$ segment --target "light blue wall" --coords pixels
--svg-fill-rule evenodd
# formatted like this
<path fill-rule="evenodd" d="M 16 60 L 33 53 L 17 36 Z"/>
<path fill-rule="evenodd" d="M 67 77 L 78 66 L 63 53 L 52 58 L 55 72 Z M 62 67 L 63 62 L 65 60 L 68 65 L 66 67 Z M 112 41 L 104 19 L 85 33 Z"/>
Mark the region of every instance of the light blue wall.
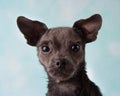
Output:
<path fill-rule="evenodd" d="M 120 0 L 0 0 L 0 96 L 45 96 L 47 89 L 47 77 L 42 66 L 39 64 L 37 56 L 36 48 L 28 46 L 25 42 L 26 42 L 23 36 L 19 31 L 16 25 L 16 20 L 18 16 L 22 15 L 32 19 L 41 21 L 47 24 L 48 27 L 65 26 L 72 26 L 75 21 L 82 18 L 86 18 L 96 13 L 102 14 L 103 20 L 103 24 L 101 29 L 99 33 L 97 41 L 92 43 L 88 44 L 86 49 L 87 69 L 89 77 L 99 86 L 104 96 L 120 96 Z"/>

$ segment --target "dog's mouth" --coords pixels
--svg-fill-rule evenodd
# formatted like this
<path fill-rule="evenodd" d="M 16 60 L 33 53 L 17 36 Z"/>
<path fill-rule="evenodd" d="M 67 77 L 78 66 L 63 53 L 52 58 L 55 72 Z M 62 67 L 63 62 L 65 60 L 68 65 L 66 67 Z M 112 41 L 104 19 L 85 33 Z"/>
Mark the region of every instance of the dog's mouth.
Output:
<path fill-rule="evenodd" d="M 67 66 L 64 68 L 59 68 L 61 69 L 57 68 L 56 68 L 52 66 L 51 69 L 50 67 L 48 73 L 50 77 L 54 79 L 57 83 L 68 80 L 74 76 L 75 72 L 75 68 L 73 66 L 69 66 L 69 69 Z"/>

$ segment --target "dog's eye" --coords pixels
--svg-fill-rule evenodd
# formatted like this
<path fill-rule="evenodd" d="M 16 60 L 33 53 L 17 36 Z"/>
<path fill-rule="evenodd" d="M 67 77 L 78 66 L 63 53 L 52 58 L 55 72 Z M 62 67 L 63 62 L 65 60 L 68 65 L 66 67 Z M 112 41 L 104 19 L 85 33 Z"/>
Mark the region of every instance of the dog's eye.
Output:
<path fill-rule="evenodd" d="M 71 51 L 76 52 L 78 52 L 80 49 L 80 45 L 76 43 L 76 44 L 71 45 L 71 49 L 70 47 Z"/>
<path fill-rule="evenodd" d="M 47 46 L 42 46 L 42 48 L 41 48 L 43 52 L 49 52 L 50 50 L 51 49 Z"/>

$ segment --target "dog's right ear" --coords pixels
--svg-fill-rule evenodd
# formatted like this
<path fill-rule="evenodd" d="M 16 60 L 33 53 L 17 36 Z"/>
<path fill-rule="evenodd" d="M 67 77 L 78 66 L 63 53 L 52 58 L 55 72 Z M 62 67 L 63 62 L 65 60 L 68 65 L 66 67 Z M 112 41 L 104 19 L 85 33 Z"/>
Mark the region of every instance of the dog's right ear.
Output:
<path fill-rule="evenodd" d="M 33 21 L 22 16 L 21 16 L 17 18 L 17 24 L 20 30 L 24 35 L 24 36 L 27 40 L 27 43 L 32 46 L 36 46 L 36 45 L 38 41 L 41 37 L 48 29 L 46 25 L 44 23 L 36 21 Z"/>

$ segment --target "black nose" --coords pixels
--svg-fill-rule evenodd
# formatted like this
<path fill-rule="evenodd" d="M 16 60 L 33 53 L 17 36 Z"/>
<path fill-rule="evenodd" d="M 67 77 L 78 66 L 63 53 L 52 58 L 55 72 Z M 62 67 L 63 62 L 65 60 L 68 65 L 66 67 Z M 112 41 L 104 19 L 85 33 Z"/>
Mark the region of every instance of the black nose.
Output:
<path fill-rule="evenodd" d="M 55 59 L 55 64 L 57 68 L 65 68 L 66 64 L 67 64 L 67 60 L 63 59 L 57 59 L 56 61 Z"/>

